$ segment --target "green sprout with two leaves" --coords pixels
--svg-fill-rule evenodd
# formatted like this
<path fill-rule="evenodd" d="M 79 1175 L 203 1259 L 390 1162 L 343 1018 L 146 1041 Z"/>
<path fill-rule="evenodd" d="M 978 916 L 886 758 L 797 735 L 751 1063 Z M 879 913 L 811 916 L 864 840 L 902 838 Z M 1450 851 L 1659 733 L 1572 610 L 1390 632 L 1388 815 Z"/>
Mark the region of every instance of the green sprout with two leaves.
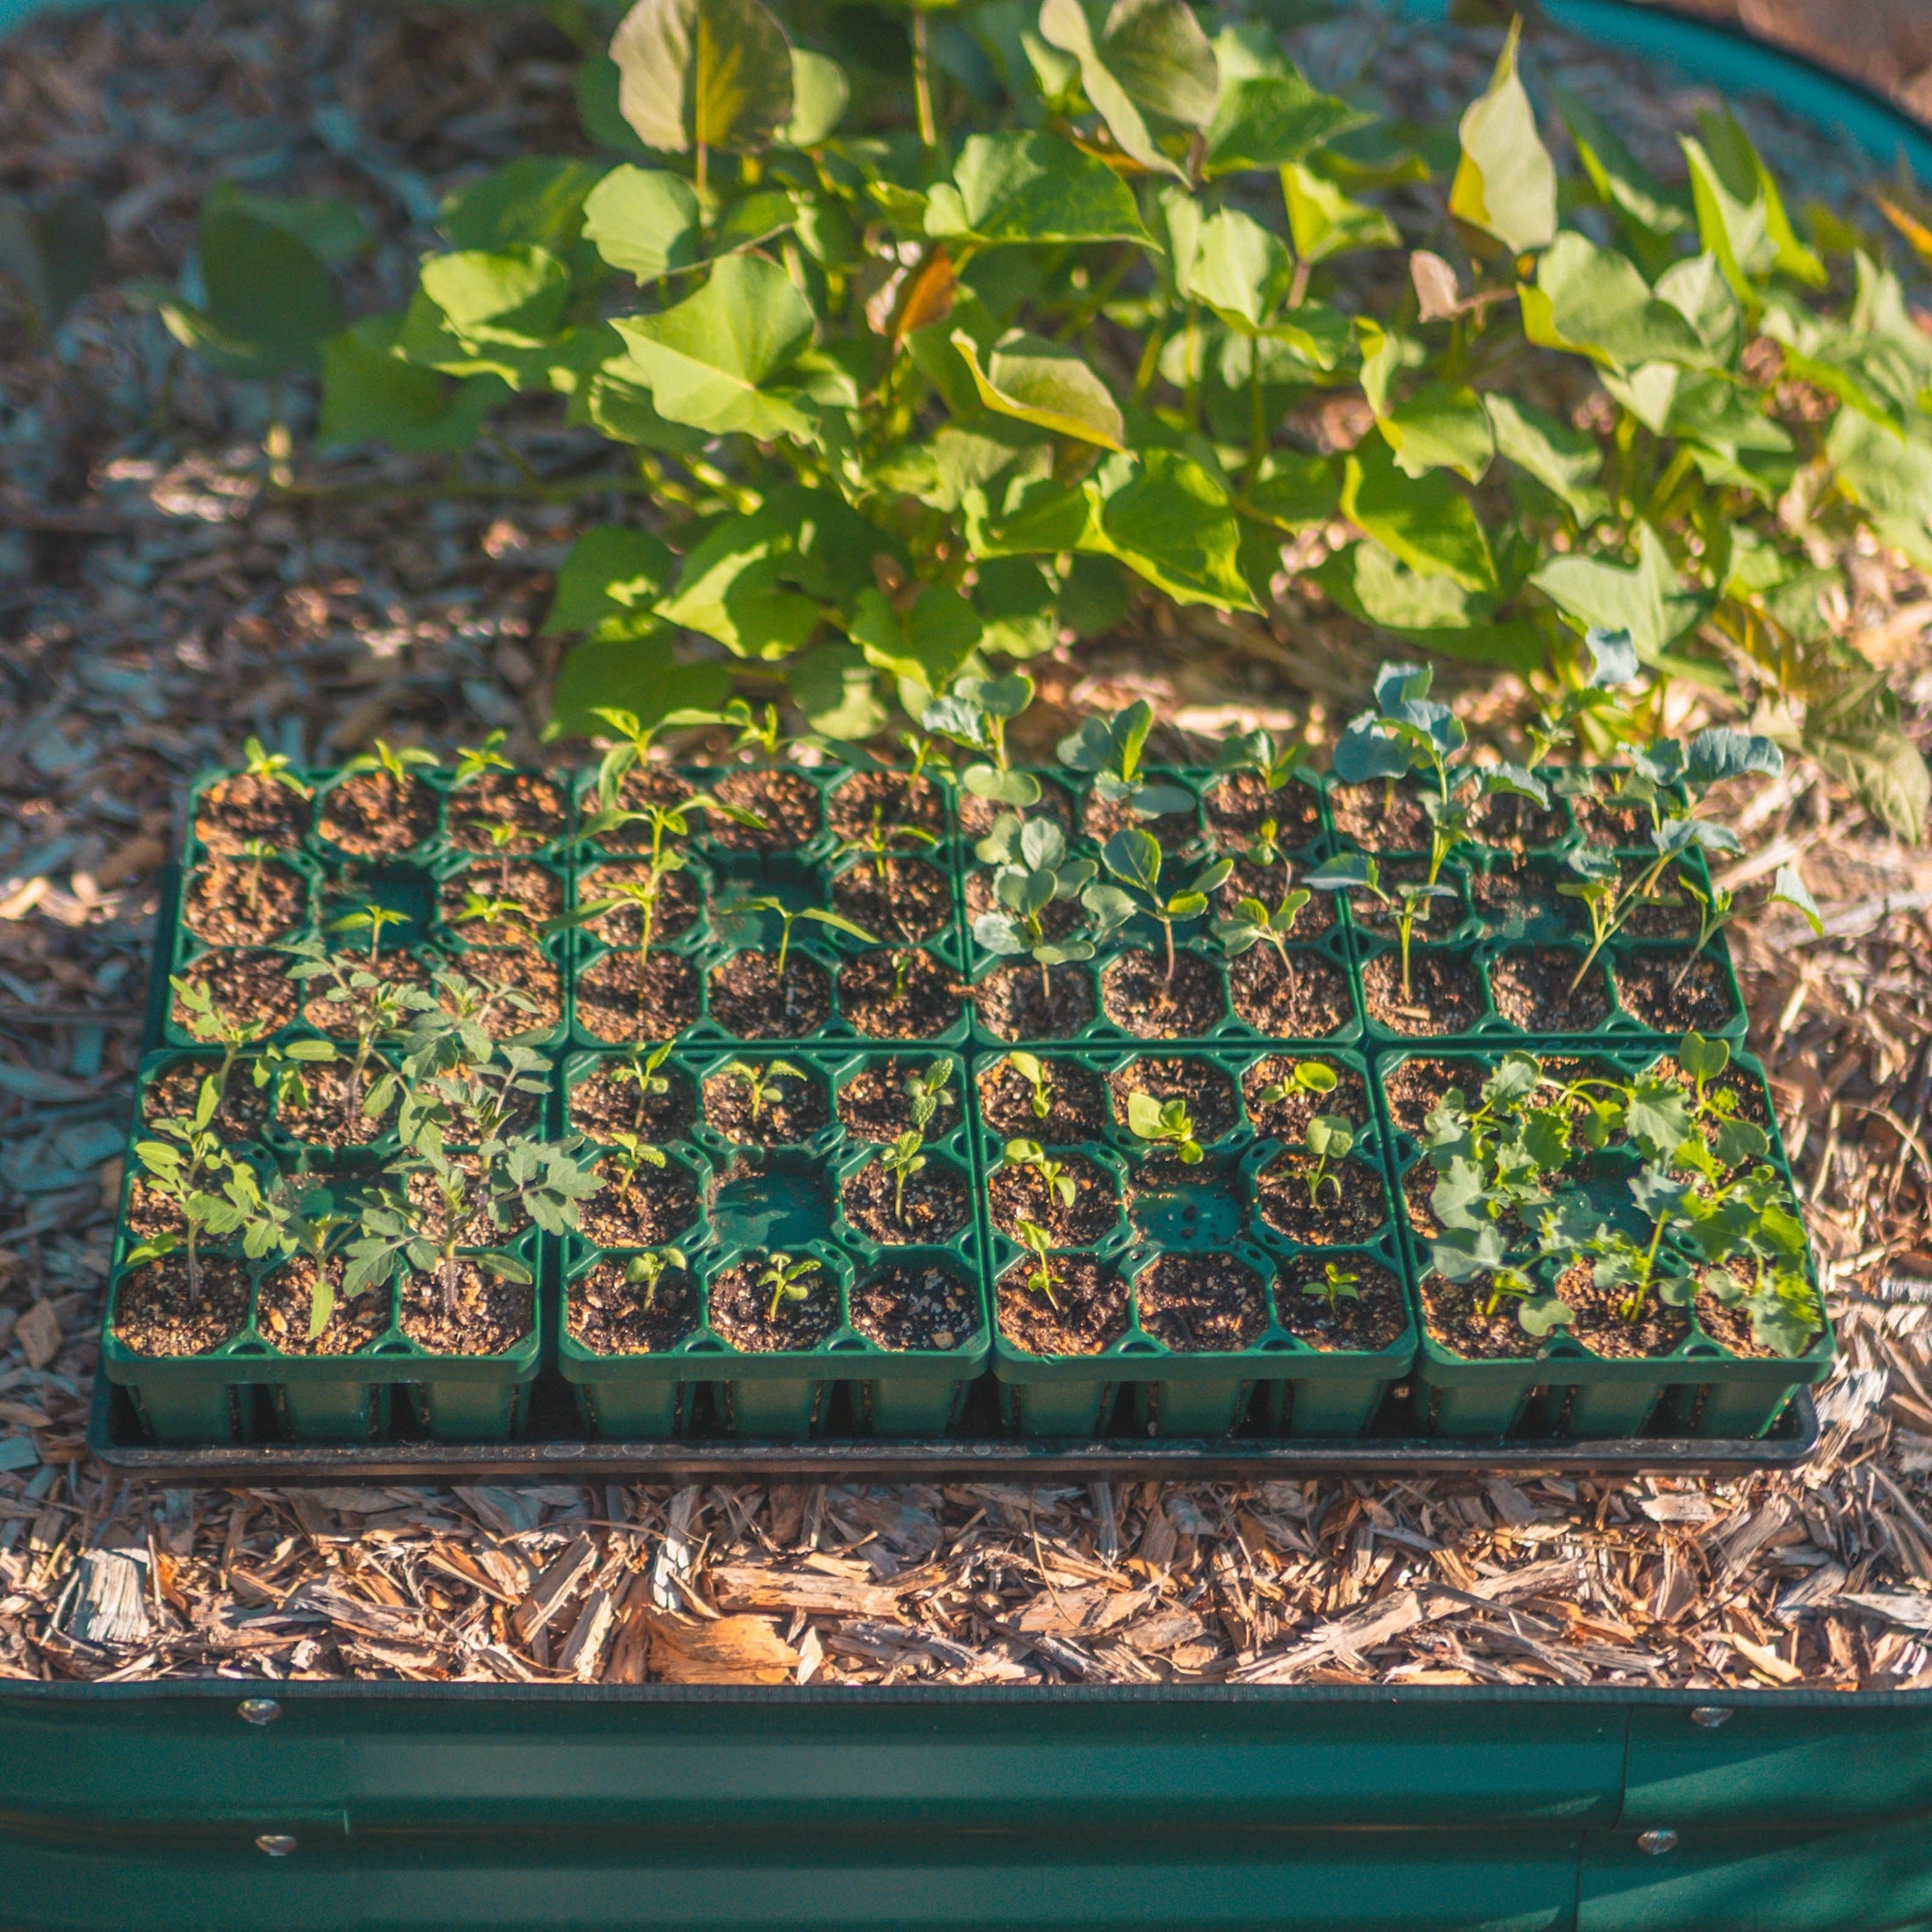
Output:
<path fill-rule="evenodd" d="M 1013 673 L 1001 677 L 961 676 L 946 694 L 925 707 L 919 720 L 925 729 L 980 755 L 960 770 L 957 782 L 966 794 L 1023 811 L 1038 804 L 1042 793 L 1039 781 L 1032 773 L 1013 768 L 1006 743 L 1006 726 L 1030 705 L 1035 690 L 1033 681 L 1023 674 Z"/>
<path fill-rule="evenodd" d="M 1113 834 L 1102 847 L 1101 862 L 1116 883 L 1089 885 L 1081 898 L 1103 938 L 1121 929 L 1139 913 L 1154 919 L 1162 928 L 1165 945 L 1165 982 L 1171 986 L 1177 962 L 1175 926 L 1201 918 L 1209 910 L 1210 896 L 1232 873 L 1232 861 L 1223 856 L 1206 862 L 1189 883 L 1169 894 L 1161 886 L 1164 854 L 1157 839 L 1140 827 L 1127 827 Z"/>
<path fill-rule="evenodd" d="M 1289 886 L 1272 912 L 1258 898 L 1246 895 L 1236 900 L 1231 912 L 1215 919 L 1212 928 L 1215 937 L 1230 958 L 1241 956 L 1260 943 L 1271 946 L 1280 961 L 1285 984 L 1293 988 L 1294 970 L 1287 946 L 1299 917 L 1313 896 L 1308 888 Z"/>
<path fill-rule="evenodd" d="M 1426 922 L 1430 904 L 1438 899 L 1455 898 L 1453 889 L 1433 881 L 1399 880 L 1384 886 L 1379 859 L 1366 853 L 1345 853 L 1330 860 L 1308 877 L 1310 888 L 1328 891 L 1366 891 L 1394 912 L 1398 941 L 1402 997 L 1405 1003 L 1412 999 L 1411 974 L 1412 943 L 1416 928 Z"/>
<path fill-rule="evenodd" d="M 871 945 L 881 943 L 875 935 L 838 912 L 818 907 L 791 908 L 782 898 L 768 895 L 742 898 L 718 908 L 721 918 L 732 919 L 756 914 L 771 914 L 780 920 L 781 936 L 775 967 L 775 977 L 782 982 L 785 974 L 789 945 L 795 926 L 800 919 L 841 933 Z M 901 968 L 895 998 L 902 989 L 907 968 Z"/>
<path fill-rule="evenodd" d="M 653 1308 L 656 1295 L 664 1275 L 674 1269 L 681 1271 L 688 1266 L 687 1256 L 681 1249 L 674 1245 L 636 1252 L 627 1257 L 624 1262 L 622 1280 L 626 1288 L 643 1288 L 638 1305 L 647 1312 Z"/>
<path fill-rule="evenodd" d="M 1095 948 L 1091 940 L 1078 933 L 1056 939 L 1048 934 L 1045 920 L 1050 907 L 1079 898 L 1097 874 L 1093 860 L 1069 858 L 1061 826 L 1047 818 L 1026 821 L 1005 813 L 975 847 L 977 856 L 995 868 L 991 883 L 997 907 L 977 916 L 972 926 L 976 942 L 997 955 L 1029 957 L 1040 969 L 1043 997 L 1051 998 L 1050 970 L 1056 965 L 1092 959 Z"/>
<path fill-rule="evenodd" d="M 894 1178 L 894 1219 L 904 1224 L 904 1190 L 908 1179 L 928 1164 L 923 1150 L 926 1134 L 952 1078 L 953 1062 L 939 1057 L 907 1077 L 904 1086 L 912 1113 L 912 1123 L 876 1156 L 881 1168 Z"/>
<path fill-rule="evenodd" d="M 911 825 L 888 825 L 884 819 L 884 805 L 874 804 L 866 829 L 856 835 L 841 838 L 837 847 L 838 857 L 861 860 L 872 865 L 875 878 L 883 883 L 887 877 L 891 859 L 902 855 L 897 848 L 902 842 L 930 848 L 940 843 L 935 834 Z"/>
<path fill-rule="evenodd" d="M 1344 1300 L 1360 1300 L 1362 1275 L 1359 1269 L 1330 1258 L 1324 1262 L 1322 1277 L 1301 1285 L 1300 1293 L 1323 1300 L 1332 1315 Z"/>
<path fill-rule="evenodd" d="M 1152 707 L 1144 700 L 1137 700 L 1108 719 L 1087 718 L 1058 743 L 1057 754 L 1063 765 L 1092 775 L 1094 795 L 1107 804 L 1122 805 L 1138 818 L 1153 818 L 1193 811 L 1193 795 L 1182 787 L 1143 777 L 1143 754 L 1152 722 Z"/>
<path fill-rule="evenodd" d="M 378 772 L 387 774 L 399 789 L 407 787 L 411 769 L 436 768 L 440 761 L 433 752 L 424 747 L 413 746 L 395 747 L 379 738 L 373 740 L 369 752 L 348 761 L 341 768 L 345 775 L 368 775 Z"/>
<path fill-rule="evenodd" d="M 765 1108 L 781 1103 L 784 1097 L 779 1084 L 782 1080 L 804 1081 L 809 1078 L 804 1071 L 782 1059 L 759 1064 L 733 1059 L 722 1069 L 720 1077 L 739 1082 L 744 1087 L 751 1121 L 755 1124 Z"/>
<path fill-rule="evenodd" d="M 1003 1158 L 1009 1166 L 1034 1171 L 1049 1194 L 1064 1208 L 1073 1208 L 1078 1196 L 1077 1184 L 1063 1163 L 1053 1159 L 1038 1141 L 1019 1136 L 1006 1141 Z"/>
<path fill-rule="evenodd" d="M 1138 1089 L 1128 1094 L 1128 1124 L 1131 1132 L 1151 1150 L 1169 1149 L 1186 1165 L 1199 1164 L 1204 1157 L 1204 1150 L 1196 1137 L 1195 1125 L 1185 1101 L 1178 1097 L 1164 1100 Z"/>
<path fill-rule="evenodd" d="M 1006 1056 L 1006 1063 L 1027 1085 L 1029 1090 L 1028 1103 L 1034 1118 L 1044 1121 L 1051 1110 L 1052 1080 L 1045 1063 L 1038 1056 L 1021 1051 L 1011 1051 Z"/>
<path fill-rule="evenodd" d="M 782 1251 L 768 1252 L 765 1265 L 757 1277 L 759 1292 L 770 1291 L 766 1317 L 768 1323 L 776 1323 L 782 1306 L 788 1302 L 803 1302 L 809 1298 L 824 1265 L 812 1256 L 795 1257 Z"/>
<path fill-rule="evenodd" d="M 313 789 L 303 782 L 296 775 L 292 759 L 285 754 L 268 752 L 259 737 L 251 736 L 245 740 L 243 775 L 258 781 L 279 785 L 304 801 L 314 797 Z"/>
<path fill-rule="evenodd" d="M 1255 1095 L 1257 1105 L 1264 1107 L 1278 1105 L 1299 1094 L 1319 1098 L 1335 1091 L 1338 1084 L 1337 1075 L 1331 1067 L 1319 1061 L 1306 1060 L 1296 1063 L 1280 1078 L 1263 1086 Z"/>
<path fill-rule="evenodd" d="M 1021 1244 L 1032 1258 L 1032 1265 L 1027 1277 L 1027 1286 L 1034 1292 L 1043 1294 L 1050 1305 L 1057 1309 L 1059 1305 L 1053 1265 L 1051 1234 L 1046 1229 L 1033 1222 L 1022 1219 L 1017 1224 L 1016 1233 Z"/>

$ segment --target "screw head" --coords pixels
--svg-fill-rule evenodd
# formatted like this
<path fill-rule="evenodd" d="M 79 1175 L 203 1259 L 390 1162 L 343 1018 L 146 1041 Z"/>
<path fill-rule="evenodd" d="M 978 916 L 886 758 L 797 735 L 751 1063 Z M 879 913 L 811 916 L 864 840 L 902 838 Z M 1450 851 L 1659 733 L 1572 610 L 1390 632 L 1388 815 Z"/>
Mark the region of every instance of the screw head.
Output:
<path fill-rule="evenodd" d="M 256 1727 L 264 1727 L 276 1721 L 283 1712 L 279 1701 L 266 1698 L 249 1698 L 240 1701 L 237 1706 L 238 1714 L 246 1722 Z"/>
<path fill-rule="evenodd" d="M 1675 1830 L 1665 1828 L 1647 1830 L 1640 1835 L 1636 1841 L 1639 1849 L 1648 1855 L 1661 1856 L 1674 1850 L 1679 1842 L 1679 1835 Z"/>
<path fill-rule="evenodd" d="M 298 1848 L 297 1837 L 288 1834 L 264 1833 L 257 1836 L 255 1842 L 257 1849 L 270 1857 L 284 1857 L 295 1852 Z"/>
<path fill-rule="evenodd" d="M 1729 1721 L 1734 1712 L 1729 1707 L 1700 1705 L 1692 1708 L 1690 1713 L 1690 1720 L 1701 1728 L 1715 1730 Z"/>

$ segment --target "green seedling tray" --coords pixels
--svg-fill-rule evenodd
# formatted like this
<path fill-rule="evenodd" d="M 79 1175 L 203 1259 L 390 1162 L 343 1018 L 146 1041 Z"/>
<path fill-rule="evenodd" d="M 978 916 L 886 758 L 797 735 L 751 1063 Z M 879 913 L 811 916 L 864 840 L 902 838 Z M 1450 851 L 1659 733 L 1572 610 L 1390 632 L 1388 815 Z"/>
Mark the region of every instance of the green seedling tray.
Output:
<path fill-rule="evenodd" d="M 1375 1174 L 1388 1217 L 1375 1237 L 1365 1244 L 1323 1247 L 1297 1244 L 1264 1222 L 1256 1206 L 1255 1177 L 1289 1144 L 1258 1135 L 1242 1092 L 1242 1077 L 1274 1049 L 1181 1052 L 1159 1042 L 1128 1052 L 1070 1049 L 1041 1055 L 1049 1068 L 1059 1060 L 1106 1076 L 1140 1057 L 1186 1059 L 1226 1073 L 1235 1088 L 1237 1124 L 1205 1147 L 1202 1164 L 1189 1169 L 1171 1156 L 1147 1157 L 1133 1135 L 1108 1116 L 1099 1140 L 1056 1143 L 1049 1151 L 1079 1153 L 1114 1177 L 1121 1205 L 1114 1230 L 1080 1251 L 1090 1253 L 1128 1283 L 1128 1322 L 1120 1337 L 1095 1355 L 1042 1357 L 1020 1350 L 995 1324 L 992 1362 L 1010 1421 L 1028 1436 L 1091 1437 L 1098 1431 L 1121 1387 L 1128 1388 L 1146 1433 L 1180 1436 L 1222 1435 L 1236 1428 L 1257 1397 L 1272 1421 L 1301 1436 L 1347 1436 L 1365 1430 L 1390 1385 L 1406 1374 L 1415 1354 L 1413 1322 L 1390 1347 L 1372 1354 L 1319 1349 L 1287 1331 L 1276 1318 L 1276 1281 L 1282 1265 L 1301 1256 L 1375 1261 L 1402 1279 L 1398 1247 L 1366 1063 L 1345 1049 L 1308 1053 L 1362 1082 L 1361 1131 L 1350 1161 Z M 1138 1278 L 1161 1254 L 1232 1252 L 1261 1278 L 1269 1309 L 1269 1325 L 1251 1346 L 1239 1352 L 1179 1352 L 1164 1345 L 1141 1323 Z M 980 1208 L 989 1260 L 987 1292 L 1027 1251 L 995 1225 L 984 1184 Z M 1128 1185 L 1151 1157 L 1175 1185 L 1136 1210 L 1127 1202 Z M 980 1171 L 989 1178 L 1003 1159 L 1004 1137 L 982 1122 L 977 1128 Z"/>
<path fill-rule="evenodd" d="M 1450 1438 L 1494 1438 L 1525 1431 L 1590 1438 L 1636 1435 L 1661 1417 L 1676 1433 L 1705 1438 L 1757 1438 L 1768 1431 L 1797 1389 L 1821 1381 L 1835 1352 L 1828 1318 L 1811 1348 L 1797 1357 L 1754 1358 L 1736 1356 L 1704 1330 L 1693 1308 L 1686 1308 L 1690 1332 L 1670 1354 L 1626 1359 L 1598 1356 L 1561 1329 L 1546 1339 L 1533 1357 L 1474 1360 L 1453 1352 L 1430 1334 L 1420 1286 L 1429 1272 L 1427 1241 L 1409 1224 L 1402 1182 L 1423 1157 L 1414 1139 L 1397 1126 L 1382 1083 L 1407 1058 L 1466 1061 L 1471 1071 L 1466 1091 L 1474 1093 L 1497 1056 L 1422 1047 L 1375 1062 L 1375 1093 L 1389 1158 L 1408 1288 L 1419 1340 L 1416 1377 L 1424 1411 L 1433 1398 L 1435 1433 Z M 1799 1198 L 1762 1064 L 1752 1056 L 1734 1053 L 1731 1065 L 1758 1087 L 1771 1143 L 1768 1157 L 1795 1202 Z M 1644 1071 L 1665 1055 L 1649 1048 L 1590 1055 L 1626 1076 Z M 1620 1193 L 1635 1157 L 1611 1153 L 1593 1157 L 1607 1193 Z"/>
<path fill-rule="evenodd" d="M 604 1437 L 660 1438 L 682 1431 L 702 1388 L 736 1435 L 778 1439 L 807 1438 L 823 1421 L 833 1387 L 847 1384 L 858 1415 L 878 1436 L 941 1436 L 955 1422 L 968 1384 L 984 1369 L 988 1351 L 983 1243 L 975 1211 L 948 1244 L 879 1244 L 847 1220 L 840 1198 L 843 1181 L 874 1160 L 879 1147 L 849 1133 L 837 1118 L 837 1091 L 868 1063 L 887 1056 L 924 1062 L 949 1056 L 962 1114 L 957 1126 L 926 1141 L 928 1160 L 950 1162 L 964 1177 L 970 1203 L 979 1192 L 967 1110 L 965 1062 L 913 1042 L 887 1053 L 787 1049 L 766 1055 L 680 1049 L 659 1070 L 689 1082 L 696 1113 L 685 1135 L 662 1143 L 667 1157 L 684 1164 L 698 1179 L 699 1205 L 693 1224 L 667 1243 L 683 1250 L 700 1299 L 699 1323 L 683 1339 L 660 1352 L 602 1355 L 575 1341 L 569 1330 L 568 1287 L 595 1265 L 636 1251 L 600 1248 L 580 1236 L 569 1240 L 556 1318 L 559 1369 L 576 1388 L 586 1425 Z M 709 1282 L 742 1259 L 775 1251 L 817 1256 L 839 1284 L 840 1323 L 814 1349 L 761 1354 L 737 1349 L 709 1323 Z M 883 1267 L 944 1263 L 975 1294 L 978 1323 L 974 1341 L 955 1350 L 899 1351 L 883 1348 L 851 1323 L 851 1291 Z M 732 1143 L 703 1119 L 704 1079 L 736 1059 L 790 1058 L 825 1087 L 830 1123 L 804 1141 L 760 1150 Z M 579 1080 L 611 1056 L 573 1055 L 562 1069 L 561 1121 L 571 1128 L 570 1093 Z"/>

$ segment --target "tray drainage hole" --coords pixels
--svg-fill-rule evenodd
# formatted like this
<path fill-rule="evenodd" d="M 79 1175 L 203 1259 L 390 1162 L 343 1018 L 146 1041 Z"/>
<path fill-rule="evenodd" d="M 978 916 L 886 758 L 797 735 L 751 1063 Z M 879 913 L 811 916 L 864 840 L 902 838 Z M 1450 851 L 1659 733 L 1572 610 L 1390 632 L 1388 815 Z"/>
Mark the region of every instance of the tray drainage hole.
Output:
<path fill-rule="evenodd" d="M 270 1857 L 284 1857 L 294 1853 L 298 1848 L 297 1837 L 288 1834 L 265 1833 L 257 1836 L 255 1842 L 257 1849 Z"/>
<path fill-rule="evenodd" d="M 1674 1851 L 1679 1842 L 1679 1835 L 1674 1830 L 1666 1828 L 1647 1830 L 1638 1837 L 1637 1843 L 1640 1849 L 1648 1855 L 1661 1856 Z"/>

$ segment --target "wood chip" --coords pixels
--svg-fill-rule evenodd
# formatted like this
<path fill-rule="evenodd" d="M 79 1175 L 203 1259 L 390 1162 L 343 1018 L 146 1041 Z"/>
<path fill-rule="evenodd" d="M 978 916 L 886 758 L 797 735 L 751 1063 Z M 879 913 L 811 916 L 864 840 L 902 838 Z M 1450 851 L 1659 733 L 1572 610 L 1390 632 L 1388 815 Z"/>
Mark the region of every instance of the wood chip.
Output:
<path fill-rule="evenodd" d="M 799 1663 L 799 1653 L 782 1640 L 772 1620 L 753 1615 L 732 1615 L 710 1621 L 680 1619 L 654 1611 L 647 1613 L 651 1635 L 649 1666 L 652 1676 L 664 1683 L 693 1684 L 780 1683 L 789 1681 Z"/>

